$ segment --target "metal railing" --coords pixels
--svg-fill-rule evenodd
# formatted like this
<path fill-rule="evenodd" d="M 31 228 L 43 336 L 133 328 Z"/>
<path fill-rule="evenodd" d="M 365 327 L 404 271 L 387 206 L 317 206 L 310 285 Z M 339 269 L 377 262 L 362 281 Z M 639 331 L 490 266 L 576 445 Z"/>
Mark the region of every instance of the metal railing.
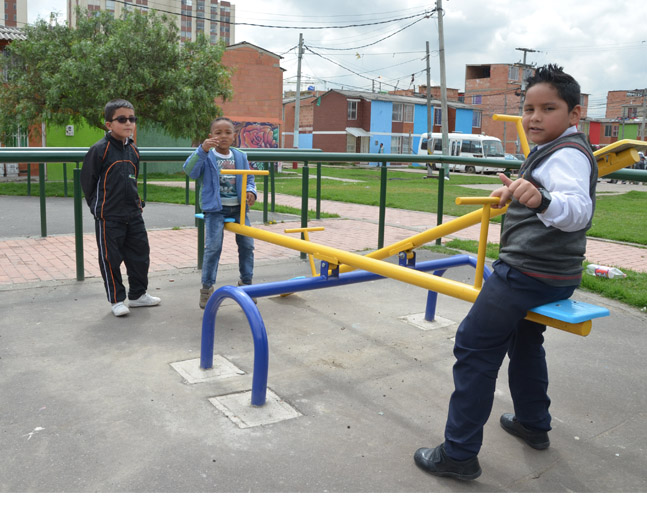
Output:
<path fill-rule="evenodd" d="M 275 210 L 275 188 L 276 162 L 293 162 L 302 163 L 301 218 L 301 227 L 307 227 L 310 169 L 310 164 L 316 164 L 316 218 L 320 219 L 321 207 L 321 163 L 355 163 L 376 162 L 380 164 L 380 188 L 378 230 L 378 248 L 384 247 L 384 240 L 388 163 L 408 165 L 410 164 L 445 163 L 464 165 L 473 165 L 474 159 L 470 157 L 463 157 L 436 155 L 345 153 L 326 153 L 318 150 L 276 149 L 244 149 L 250 162 L 257 162 L 269 165 L 269 176 L 264 176 L 263 222 L 268 222 L 268 212 Z M 76 163 L 73 173 L 73 186 L 77 268 L 77 280 L 84 280 L 82 229 L 82 192 L 80 182 L 80 164 L 89 148 L 83 147 L 66 148 L 0 148 L 0 163 L 37 163 L 39 167 L 39 182 L 41 237 L 47 237 L 45 174 L 44 163 Z M 147 197 L 147 175 L 146 162 L 183 162 L 194 152 L 196 148 L 160 147 L 139 147 L 142 169 L 143 199 Z M 608 179 L 647 182 L 647 170 L 620 169 L 603 177 Z M 483 158 L 478 161 L 479 166 L 509 169 L 519 169 L 521 161 Z M 438 178 L 438 225 L 442 224 L 444 188 L 444 178 Z M 187 175 L 185 199 L 189 205 L 189 179 Z M 31 169 L 28 173 L 28 193 L 31 185 Z M 64 188 L 67 182 L 66 165 L 64 165 Z M 196 196 L 200 189 L 196 185 Z M 196 211 L 198 206 L 196 198 Z"/>

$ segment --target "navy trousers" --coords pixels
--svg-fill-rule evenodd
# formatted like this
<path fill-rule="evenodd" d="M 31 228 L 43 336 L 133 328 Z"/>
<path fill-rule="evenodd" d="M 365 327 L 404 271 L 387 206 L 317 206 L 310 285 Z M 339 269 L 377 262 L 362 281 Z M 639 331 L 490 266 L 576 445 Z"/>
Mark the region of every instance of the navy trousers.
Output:
<path fill-rule="evenodd" d="M 453 370 L 455 390 L 450 399 L 449 410 L 445 431 L 445 450 L 450 457 L 459 460 L 465 460 L 477 455 L 482 445 L 483 428 L 491 412 L 498 373 L 507 352 L 509 356 L 509 385 L 516 417 L 523 424 L 533 429 L 549 431 L 551 418 L 548 410 L 550 402 L 547 392 L 548 382 L 547 367 L 543 345 L 545 326 L 523 319 L 530 308 L 570 297 L 578 286 L 554 287 L 525 275 L 501 261 L 495 261 L 493 272 L 484 284 L 479 296 L 458 329 L 454 349 L 456 360 Z"/>

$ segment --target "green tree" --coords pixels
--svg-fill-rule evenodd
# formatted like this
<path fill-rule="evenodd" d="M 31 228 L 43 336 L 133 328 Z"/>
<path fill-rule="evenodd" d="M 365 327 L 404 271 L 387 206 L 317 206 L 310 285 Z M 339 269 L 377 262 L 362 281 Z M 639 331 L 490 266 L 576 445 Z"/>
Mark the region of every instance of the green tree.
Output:
<path fill-rule="evenodd" d="M 218 97 L 226 100 L 231 97 L 230 72 L 221 63 L 225 45 L 211 45 L 202 35 L 197 41 L 180 44 L 177 26 L 164 16 L 136 11 L 128 13 L 118 20 L 110 12 L 97 12 L 90 16 L 86 11 L 80 11 L 76 30 L 60 24 L 51 26 L 42 20 L 25 28 L 27 39 L 10 43 L 0 65 L 6 71 L 7 81 L 0 88 L 0 141 L 17 130 L 47 122 L 58 125 L 79 124 L 84 120 L 88 125 L 104 128 L 103 107 L 112 98 L 125 98 L 134 104 L 140 124 L 159 126 L 172 136 L 202 140 L 209 131 L 210 120 L 222 113 L 213 101 Z"/>

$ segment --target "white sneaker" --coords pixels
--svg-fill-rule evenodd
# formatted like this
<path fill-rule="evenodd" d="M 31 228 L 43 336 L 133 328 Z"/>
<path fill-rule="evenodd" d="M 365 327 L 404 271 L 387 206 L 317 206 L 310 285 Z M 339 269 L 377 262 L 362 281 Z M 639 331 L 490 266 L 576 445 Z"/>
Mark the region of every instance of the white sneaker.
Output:
<path fill-rule="evenodd" d="M 135 300 L 131 300 L 128 305 L 131 307 L 140 307 L 155 306 L 161 303 L 161 299 L 160 298 L 152 296 L 147 293 L 145 293 Z"/>
<path fill-rule="evenodd" d="M 119 302 L 117 303 L 112 305 L 112 312 L 115 316 L 119 317 L 128 315 L 130 313 L 129 308 L 123 303 L 125 302 Z"/>

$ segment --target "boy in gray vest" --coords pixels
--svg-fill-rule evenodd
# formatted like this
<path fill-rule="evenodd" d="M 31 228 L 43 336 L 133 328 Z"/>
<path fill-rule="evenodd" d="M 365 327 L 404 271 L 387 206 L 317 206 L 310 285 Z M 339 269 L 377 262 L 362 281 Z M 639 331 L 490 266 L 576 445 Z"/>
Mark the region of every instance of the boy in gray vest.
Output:
<path fill-rule="evenodd" d="M 504 186 L 494 191 L 491 196 L 500 198 L 500 208 L 511 199 L 502 230 L 499 258 L 473 306 L 457 330 L 454 351 L 456 362 L 453 369 L 455 389 L 450 400 L 444 443 L 434 448 L 420 448 L 414 455 L 415 464 L 430 474 L 466 480 L 476 479 L 482 473 L 477 456 L 482 444 L 483 429 L 492 409 L 497 374 L 507 352 L 509 359 L 508 377 L 514 412 L 501 415 L 500 422 L 502 428 L 535 449 L 548 449 L 550 424 L 547 366 L 543 344 L 546 326 L 523 319 L 531 308 L 570 297 L 580 283 L 586 244 L 586 232 L 590 227 L 594 210 L 597 164 L 585 136 L 576 129 L 581 113 L 579 84 L 555 64 L 538 68 L 528 80 L 522 122 L 528 139 L 536 145 L 521 168 L 520 177 L 514 181 L 500 174 Z"/>

